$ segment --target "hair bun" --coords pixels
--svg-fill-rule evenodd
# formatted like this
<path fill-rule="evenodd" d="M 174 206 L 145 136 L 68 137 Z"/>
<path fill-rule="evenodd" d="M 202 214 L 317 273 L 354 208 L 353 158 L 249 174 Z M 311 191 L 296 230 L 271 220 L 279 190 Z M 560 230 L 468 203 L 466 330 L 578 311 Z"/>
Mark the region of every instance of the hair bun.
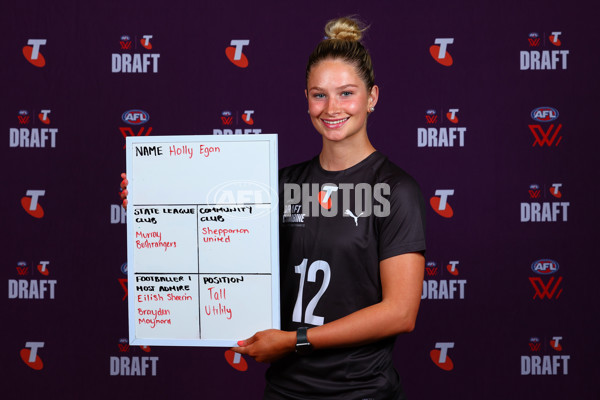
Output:
<path fill-rule="evenodd" d="M 351 41 L 360 41 L 362 34 L 366 29 L 361 27 L 361 23 L 353 18 L 347 17 L 342 17 L 328 22 L 325 27 L 326 38 Z"/>

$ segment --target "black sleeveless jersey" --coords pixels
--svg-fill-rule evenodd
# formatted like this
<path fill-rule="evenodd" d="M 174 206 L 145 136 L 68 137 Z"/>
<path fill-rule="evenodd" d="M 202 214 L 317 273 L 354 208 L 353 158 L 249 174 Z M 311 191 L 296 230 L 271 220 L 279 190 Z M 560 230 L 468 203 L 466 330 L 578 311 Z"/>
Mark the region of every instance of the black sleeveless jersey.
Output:
<path fill-rule="evenodd" d="M 306 162 L 285 168 L 280 171 L 280 238 L 281 316 L 282 330 L 291 331 L 303 326 L 318 326 L 340 318 L 381 301 L 382 295 L 379 266 L 381 260 L 408 252 L 425 252 L 425 206 L 419 187 L 415 180 L 380 153 L 376 152 L 354 166 L 344 171 L 326 171 L 320 165 L 318 157 Z M 370 344 L 349 348 L 317 350 L 303 357 L 293 353 L 272 364 L 267 373 L 267 387 L 264 398 L 317 399 L 378 399 L 399 398 L 402 391 L 398 375 L 392 364 L 392 350 L 395 338 L 390 338 Z"/>

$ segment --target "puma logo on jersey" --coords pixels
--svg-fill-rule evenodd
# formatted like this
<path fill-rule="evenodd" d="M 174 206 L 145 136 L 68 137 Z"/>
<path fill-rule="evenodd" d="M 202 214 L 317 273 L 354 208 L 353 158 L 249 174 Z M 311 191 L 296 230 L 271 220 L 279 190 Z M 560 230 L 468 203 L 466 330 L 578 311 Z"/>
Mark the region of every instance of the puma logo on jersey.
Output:
<path fill-rule="evenodd" d="M 354 220 L 357 227 L 358 225 L 358 219 L 362 214 L 363 216 L 363 212 L 362 212 L 357 216 L 356 216 L 348 209 L 346 209 L 344 213 L 344 215 L 348 215 L 355 219 Z"/>

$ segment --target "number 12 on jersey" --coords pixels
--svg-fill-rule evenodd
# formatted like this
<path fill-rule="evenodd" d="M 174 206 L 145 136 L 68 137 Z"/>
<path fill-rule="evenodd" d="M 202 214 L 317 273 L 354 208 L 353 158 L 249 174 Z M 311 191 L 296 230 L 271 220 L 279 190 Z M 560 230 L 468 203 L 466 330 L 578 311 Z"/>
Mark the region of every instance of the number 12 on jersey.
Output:
<path fill-rule="evenodd" d="M 304 323 L 319 326 L 324 324 L 324 317 L 314 315 L 314 311 L 320 299 L 327 289 L 331 276 L 331 271 L 330 266 L 326 261 L 318 260 L 313 262 L 308 269 L 308 276 L 307 271 L 308 259 L 304 258 L 300 265 L 295 266 L 295 272 L 300 275 L 300 281 L 298 294 L 293 311 L 292 320 L 295 322 L 302 323 L 302 315 L 303 293 L 305 281 L 312 282 L 316 282 L 317 271 L 323 271 L 324 276 L 319 290 L 316 294 L 310 301 L 307 306 L 304 317 Z"/>

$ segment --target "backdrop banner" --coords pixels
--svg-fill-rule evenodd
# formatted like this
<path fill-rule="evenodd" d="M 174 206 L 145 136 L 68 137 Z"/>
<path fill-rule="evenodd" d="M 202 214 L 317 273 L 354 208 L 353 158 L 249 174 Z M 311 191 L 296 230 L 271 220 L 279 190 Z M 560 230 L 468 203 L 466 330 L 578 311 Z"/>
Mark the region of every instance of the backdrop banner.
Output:
<path fill-rule="evenodd" d="M 68 399 L 147 398 L 257 399 L 262 396 L 266 366 L 223 347 L 136 346 L 128 341 L 127 215 L 119 200 L 120 173 L 126 170 L 126 138 L 178 135 L 245 135 L 278 134 L 279 168 L 317 156 L 322 143 L 306 112 L 305 69 L 309 54 L 323 37 L 323 26 L 331 18 L 355 14 L 370 26 L 362 41 L 371 53 L 380 97 L 367 128 L 373 146 L 418 180 L 427 204 L 427 253 L 421 305 L 415 331 L 397 338 L 393 358 L 409 399 L 596 399 L 598 391 L 593 385 L 600 373 L 595 327 L 599 302 L 595 291 L 600 275 L 594 261 L 598 221 L 598 169 L 596 156 L 600 143 L 596 120 L 600 106 L 597 5 L 591 1 L 568 2 L 564 0 L 483 2 L 433 0 L 425 2 L 306 1 L 298 2 L 101 1 L 55 2 L 25 0 L 5 2 L 1 8 L 1 133 L 3 252 L 0 280 L 4 282 L 1 359 L 4 399 L 64 398 Z"/>

